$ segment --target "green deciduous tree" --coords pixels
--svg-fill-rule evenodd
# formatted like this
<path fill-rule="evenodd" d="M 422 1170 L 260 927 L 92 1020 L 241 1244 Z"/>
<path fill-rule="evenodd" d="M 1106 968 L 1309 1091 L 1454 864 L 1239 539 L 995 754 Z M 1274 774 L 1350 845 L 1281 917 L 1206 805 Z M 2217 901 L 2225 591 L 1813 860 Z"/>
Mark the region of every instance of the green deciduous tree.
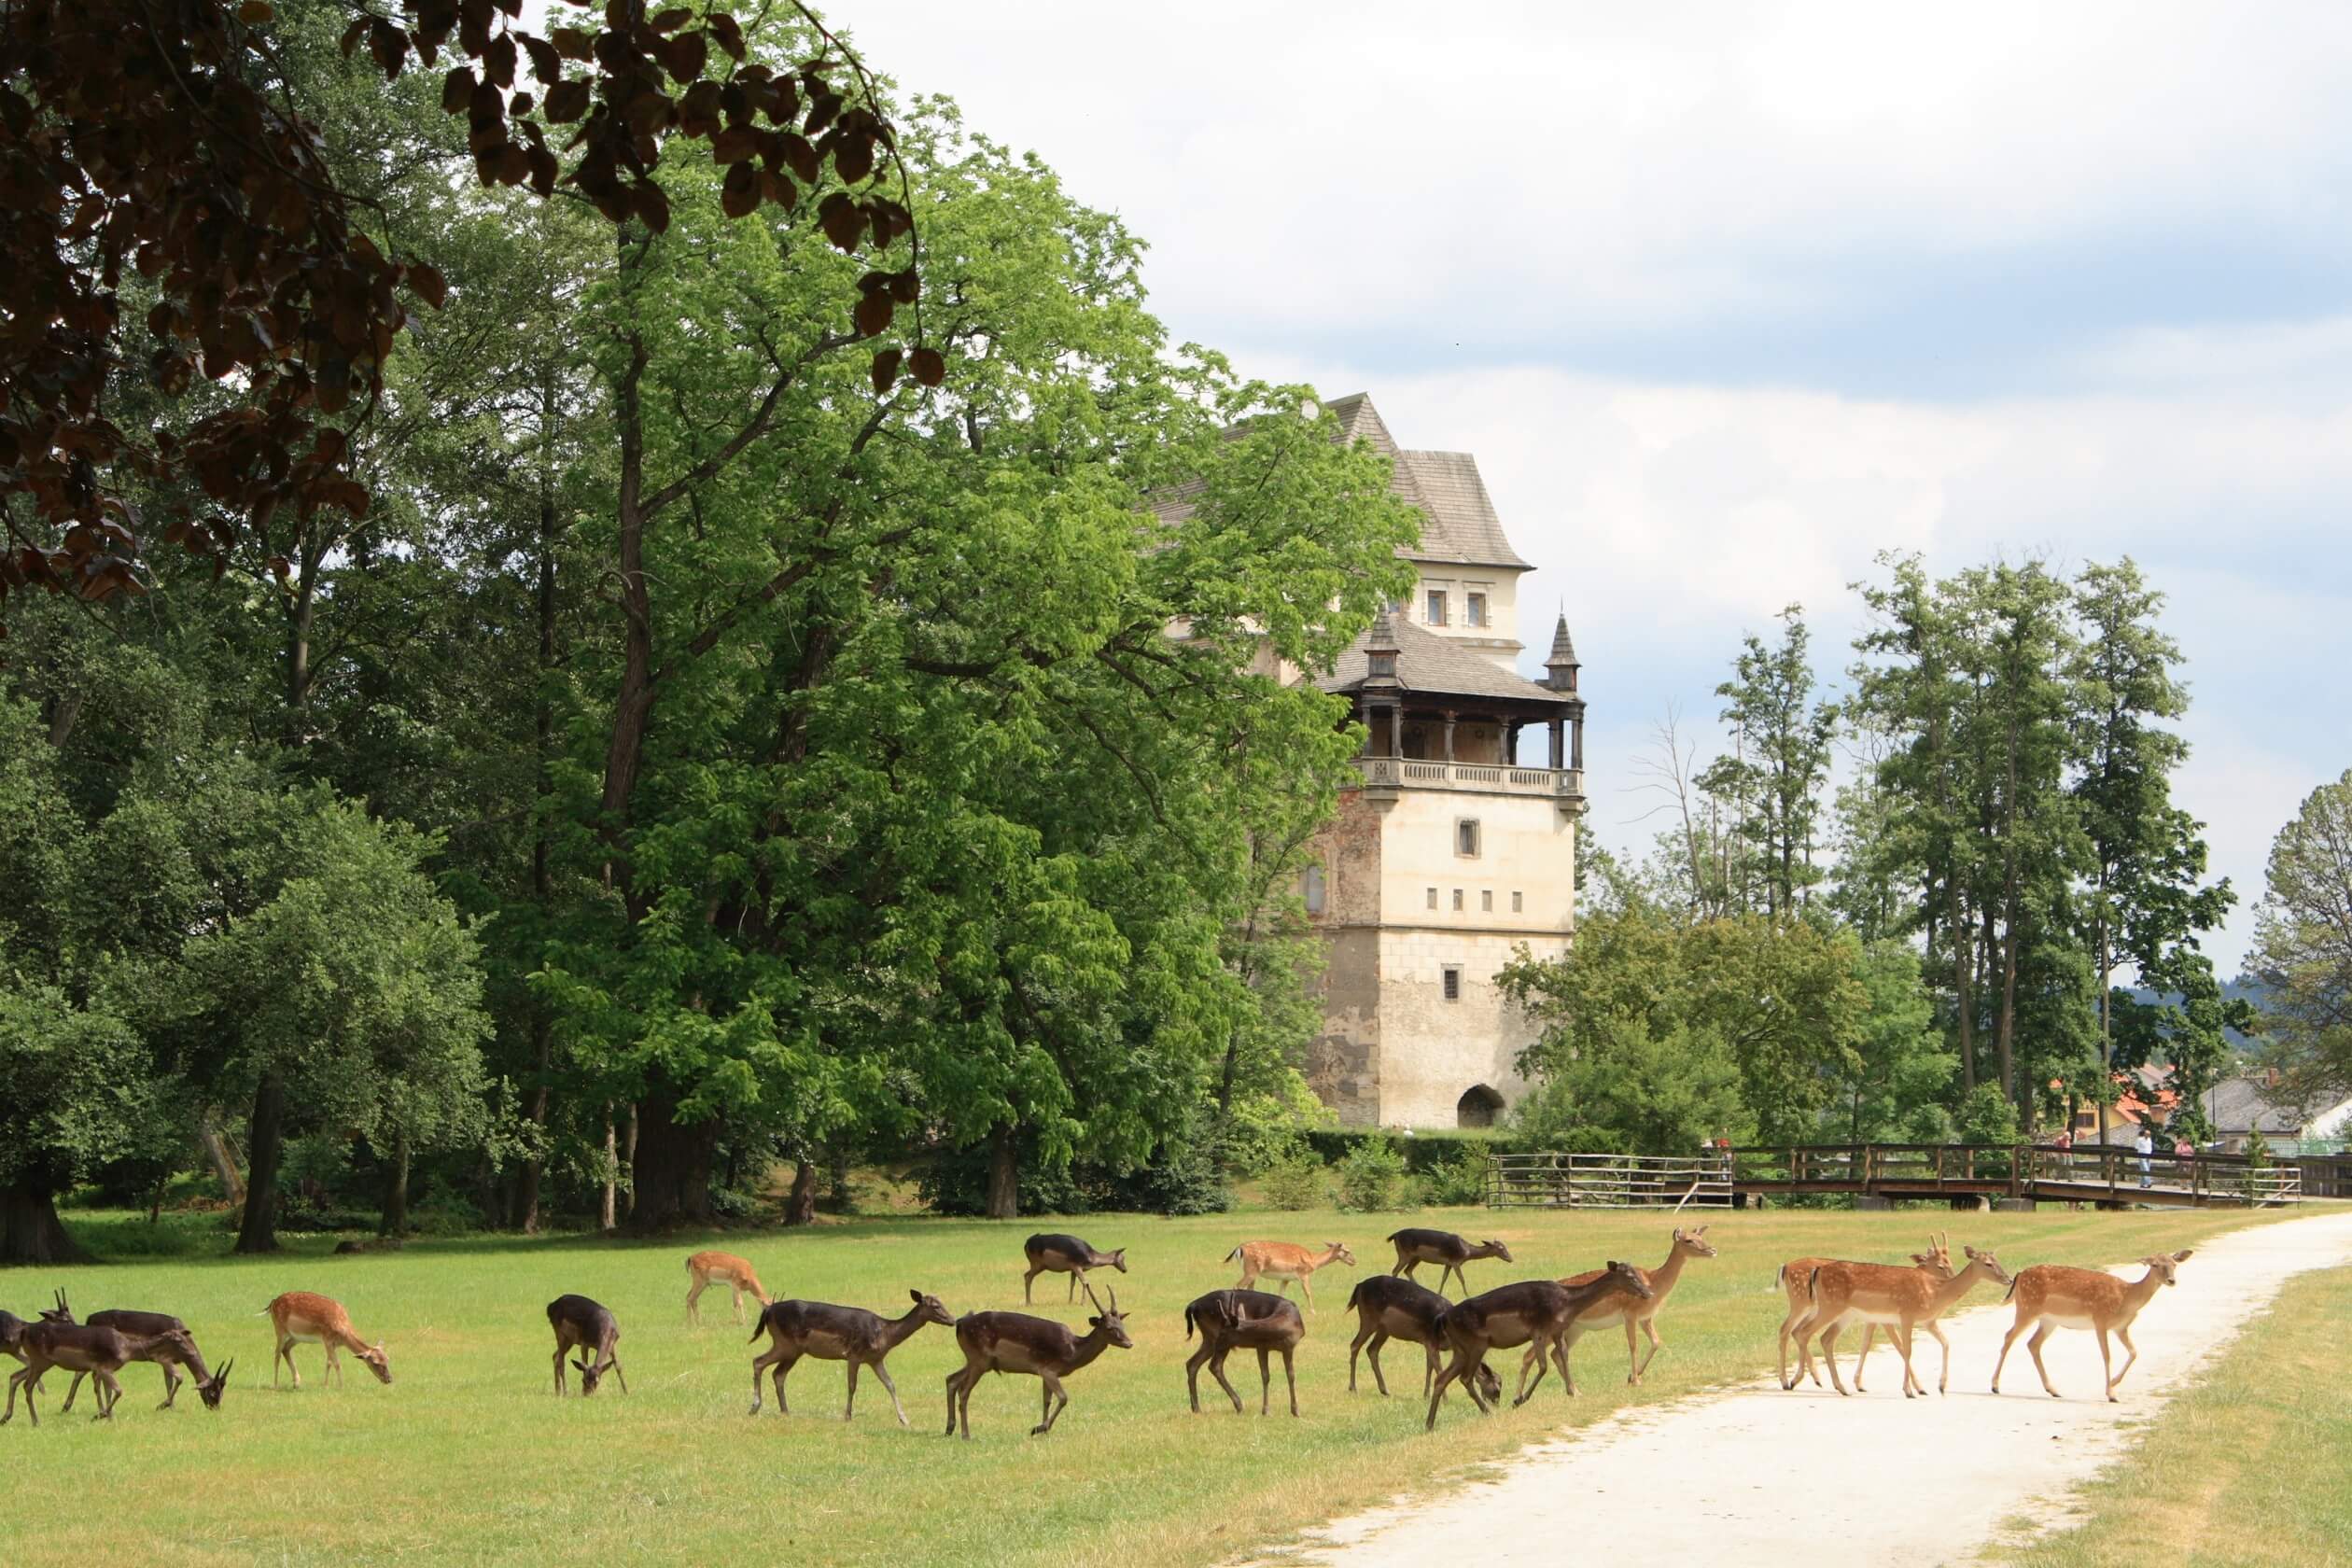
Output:
<path fill-rule="evenodd" d="M 2275 841 L 2267 865 L 2265 895 L 2257 911 L 2257 935 L 2248 968 L 2264 983 L 2263 1011 L 2269 1060 L 2285 1070 L 2291 1091 L 2302 1094 L 2352 1094 L 2352 769 L 2314 791 Z"/>

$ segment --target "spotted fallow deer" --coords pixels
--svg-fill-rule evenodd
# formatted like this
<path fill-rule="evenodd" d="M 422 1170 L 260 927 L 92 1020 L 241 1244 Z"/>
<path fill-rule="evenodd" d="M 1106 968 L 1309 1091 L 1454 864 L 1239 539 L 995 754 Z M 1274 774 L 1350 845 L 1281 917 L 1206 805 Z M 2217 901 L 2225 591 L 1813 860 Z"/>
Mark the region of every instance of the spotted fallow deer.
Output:
<path fill-rule="evenodd" d="M 2059 1397 L 2041 1357 L 2041 1344 L 2059 1327 L 2091 1328 L 2096 1333 L 2107 1376 L 2105 1389 L 2108 1402 L 2120 1402 L 2114 1392 L 2137 1358 L 2128 1329 L 2159 1287 L 2177 1285 L 2177 1267 L 2193 1254 L 2188 1249 L 2172 1254 L 2155 1254 L 2138 1260 L 2149 1270 L 2139 1281 L 2127 1282 L 2105 1271 L 2041 1264 L 2020 1271 L 2009 1288 L 2015 1305 L 2015 1319 L 2004 1340 L 1990 1389 L 1998 1395 L 2001 1373 L 2011 1347 L 2030 1326 L 2034 1331 L 2027 1346 L 2047 1393 Z M 2122 1340 L 2128 1359 L 2120 1372 L 2112 1370 L 2109 1334 Z"/>
<path fill-rule="evenodd" d="M 1571 1288 L 1552 1280 L 1519 1281 L 1470 1297 L 1449 1309 L 1439 1322 L 1453 1355 L 1433 1386 L 1425 1430 L 1432 1430 L 1447 1387 L 1462 1379 L 1483 1413 L 1492 1412 L 1474 1376 L 1491 1350 L 1526 1346 L 1514 1406 L 1524 1404 L 1541 1384 L 1547 1351 L 1557 1363 L 1568 1394 L 1576 1393 L 1561 1342 L 1574 1316 L 1605 1295 L 1621 1292 L 1644 1299 L 1653 1293 L 1635 1267 L 1613 1260 L 1589 1284 Z"/>
<path fill-rule="evenodd" d="M 173 1315 L 134 1310 L 112 1309 L 93 1313 L 87 1321 L 91 1325 L 115 1328 L 133 1342 L 132 1361 L 159 1365 L 164 1378 L 166 1397 L 158 1409 L 173 1408 L 184 1370 L 193 1382 L 204 1408 L 217 1413 L 234 1357 L 215 1372 L 208 1369 L 184 1321 Z M 70 1412 L 85 1374 L 77 1371 L 60 1412 Z"/>
<path fill-rule="evenodd" d="M 901 1427 L 909 1422 L 884 1362 L 888 1354 L 928 1323 L 954 1327 L 956 1320 L 937 1296 L 910 1288 L 911 1310 L 893 1320 L 862 1309 L 801 1300 L 778 1301 L 764 1309 L 751 1339 L 766 1332 L 772 1345 L 752 1362 L 753 1416 L 762 1408 L 762 1373 L 771 1366 L 779 1413 L 789 1415 L 785 1391 L 786 1377 L 803 1356 L 847 1363 L 847 1397 L 843 1420 L 852 1419 L 856 1386 L 861 1367 L 870 1368 L 890 1396 Z"/>
<path fill-rule="evenodd" d="M 1222 1370 L 1227 1357 L 1234 1350 L 1254 1350 L 1260 1365 L 1262 1385 L 1261 1416 L 1268 1414 L 1270 1404 L 1270 1354 L 1279 1352 L 1284 1363 L 1292 1416 L 1299 1416 L 1293 1357 L 1307 1330 L 1298 1307 L 1279 1295 L 1236 1288 L 1208 1292 L 1188 1304 L 1184 1312 L 1187 1341 L 1197 1327 L 1203 1344 L 1185 1363 L 1192 1412 L 1201 1413 L 1197 1378 L 1203 1364 L 1232 1402 L 1236 1415 L 1243 1413 L 1243 1404 Z"/>
<path fill-rule="evenodd" d="M 1288 1283 L 1295 1280 L 1301 1284 L 1307 1312 L 1312 1313 L 1310 1275 L 1335 1261 L 1353 1267 L 1356 1260 L 1342 1241 L 1328 1241 L 1320 1254 L 1299 1244 L 1276 1241 L 1254 1241 L 1242 1243 L 1227 1254 L 1225 1261 L 1239 1260 L 1242 1273 L 1234 1289 L 1251 1289 L 1262 1276 L 1279 1281 L 1278 1294 L 1286 1297 Z"/>
<path fill-rule="evenodd" d="M 1690 1258 L 1715 1258 L 1717 1250 L 1704 1239 L 1705 1225 L 1688 1230 L 1673 1229 L 1668 1257 L 1657 1270 L 1637 1270 L 1652 1291 L 1645 1299 L 1622 1293 L 1606 1294 L 1575 1316 L 1564 1337 L 1563 1350 L 1573 1363 L 1573 1347 L 1584 1333 L 1614 1323 L 1622 1323 L 1629 1354 L 1629 1385 L 1637 1385 L 1661 1344 L 1654 1322 L 1678 1282 L 1683 1267 Z M 1560 1283 L 1572 1288 L 1594 1282 L 1604 1271 L 1589 1270 L 1561 1279 Z M 1637 1354 L 1635 1336 L 1637 1324 L 1648 1339 L 1647 1354 Z"/>
<path fill-rule="evenodd" d="M 1903 1393 L 1907 1399 L 1926 1393 L 1912 1365 L 1913 1330 L 1923 1325 L 1944 1350 L 1938 1393 L 1947 1392 L 1950 1348 L 1936 1321 L 1984 1279 L 2007 1285 L 2011 1279 L 1992 1252 L 1963 1248 L 1968 1262 L 1948 1279 L 1937 1280 L 1927 1268 L 1836 1262 L 1813 1270 L 1809 1285 L 1813 1325 L 1818 1325 L 1824 1360 L 1828 1364 L 1832 1385 L 1842 1396 L 1848 1393 L 1835 1361 L 1835 1339 L 1845 1323 L 1888 1324 L 1904 1366 Z"/>
<path fill-rule="evenodd" d="M 1506 1262 L 1515 1261 L 1504 1241 L 1490 1239 L 1474 1244 L 1459 1234 L 1426 1228 L 1407 1228 L 1392 1234 L 1386 1239 L 1395 1247 L 1395 1262 L 1391 1274 L 1410 1280 L 1422 1263 L 1442 1266 L 1437 1290 L 1442 1295 L 1449 1276 L 1467 1293 L 1466 1277 L 1462 1270 L 1466 1262 L 1491 1257 Z"/>
<path fill-rule="evenodd" d="M 717 1251 L 706 1251 L 693 1253 L 685 1261 L 691 1282 L 686 1303 L 690 1322 L 699 1323 L 698 1297 L 713 1283 L 725 1283 L 731 1287 L 735 1321 L 739 1326 L 743 1321 L 741 1300 L 746 1294 L 751 1295 L 763 1309 L 773 1299 L 763 1289 L 751 1264 L 739 1256 Z"/>
<path fill-rule="evenodd" d="M 1809 1379 L 1816 1388 L 1825 1386 L 1812 1352 L 1812 1339 L 1817 1328 L 1809 1321 L 1813 1310 L 1808 1290 L 1812 1274 L 1817 1268 L 1841 1260 L 1826 1257 L 1799 1257 L 1782 1264 L 1776 1277 L 1776 1287 L 1785 1291 L 1789 1308 L 1780 1328 L 1779 1374 L 1784 1390 L 1794 1389 L 1799 1381 Z M 1910 1253 L 1911 1266 L 1931 1271 L 1938 1279 L 1949 1279 L 1953 1273 L 1946 1238 L 1931 1235 L 1928 1252 Z M 1855 1364 L 1854 1380 L 1856 1393 L 1863 1392 L 1862 1374 L 1878 1325 L 1866 1323 L 1860 1350 Z M 1795 1377 L 1789 1373 L 1789 1348 L 1793 1337 L 1799 1359 Z"/>
<path fill-rule="evenodd" d="M 1041 1273 L 1061 1271 L 1071 1276 L 1065 1301 L 1072 1301 L 1090 1268 L 1112 1267 L 1123 1273 L 1127 1271 L 1124 1247 L 1105 1253 L 1072 1234 L 1042 1233 L 1029 1237 L 1023 1245 L 1029 1267 L 1024 1277 L 1024 1304 L 1030 1303 L 1033 1280 Z"/>
<path fill-rule="evenodd" d="M 1359 1314 L 1359 1327 L 1351 1346 L 1351 1393 L 1356 1389 L 1356 1361 L 1359 1349 L 1365 1352 L 1379 1393 L 1388 1396 L 1379 1357 L 1379 1350 L 1392 1337 L 1422 1345 L 1425 1354 L 1423 1398 L 1427 1398 L 1440 1365 L 1440 1347 L 1445 1343 L 1439 1322 L 1451 1304 L 1443 1296 L 1416 1281 L 1397 1276 L 1374 1274 L 1357 1282 L 1347 1307 Z M 1492 1368 L 1481 1363 L 1475 1378 L 1490 1403 L 1501 1399 L 1501 1384 Z"/>
<path fill-rule="evenodd" d="M 337 1350 L 349 1349 L 384 1385 L 393 1381 L 386 1351 L 381 1342 L 371 1345 L 354 1330 L 347 1311 L 336 1301 L 312 1292 L 288 1292 L 275 1297 L 265 1309 L 275 1330 L 276 1348 L 273 1365 L 273 1387 L 277 1387 L 278 1362 L 282 1360 L 298 1391 L 302 1385 L 291 1353 L 296 1343 L 319 1342 L 325 1353 L 325 1377 L 341 1384 L 343 1378 Z"/>
<path fill-rule="evenodd" d="M 1034 1436 L 1048 1433 L 1068 1403 L 1060 1379 L 1095 1360 L 1107 1347 L 1133 1348 L 1113 1289 L 1109 1305 L 1104 1307 L 1087 1284 L 1085 1288 L 1097 1314 L 1089 1318 L 1089 1332 L 1081 1337 L 1057 1322 L 1008 1311 L 983 1311 L 965 1315 L 955 1323 L 958 1343 L 966 1357 L 965 1365 L 946 1379 L 948 1423 L 945 1435 L 956 1435 L 959 1416 L 963 1438 L 970 1439 L 969 1401 L 972 1390 L 987 1371 L 1039 1376 L 1043 1394 L 1041 1422 L 1029 1434 Z"/>
<path fill-rule="evenodd" d="M 567 1294 L 548 1303 L 545 1313 L 554 1335 L 553 1371 L 555 1394 L 560 1397 L 566 1393 L 566 1357 L 576 1350 L 585 1350 L 588 1354 L 571 1363 L 581 1374 L 582 1397 L 593 1395 L 608 1372 L 615 1377 L 624 1395 L 628 1392 L 623 1372 L 617 1359 L 617 1342 L 620 1333 L 616 1318 L 606 1307 L 582 1295 Z"/>

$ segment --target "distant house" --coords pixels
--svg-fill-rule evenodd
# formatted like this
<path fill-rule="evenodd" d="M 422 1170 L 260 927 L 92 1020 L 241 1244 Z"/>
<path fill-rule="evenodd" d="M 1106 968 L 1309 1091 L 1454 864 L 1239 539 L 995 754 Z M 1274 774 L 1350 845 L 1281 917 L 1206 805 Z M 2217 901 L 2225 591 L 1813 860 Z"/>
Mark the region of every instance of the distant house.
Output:
<path fill-rule="evenodd" d="M 2254 1137 L 2261 1137 L 2274 1154 L 2302 1153 L 2307 1145 L 2341 1141 L 2352 1136 L 2352 1099 L 2331 1099 L 2324 1098 L 2301 1104 L 2290 1102 L 2275 1087 L 2275 1074 L 2236 1076 L 2220 1080 L 2202 1097 L 2202 1107 L 2226 1152 L 2243 1152 Z"/>
<path fill-rule="evenodd" d="M 2116 1072 L 2113 1079 L 2119 1089 L 2119 1098 L 2107 1113 L 2106 1142 L 2118 1145 L 2133 1143 L 2142 1122 L 2158 1130 L 2167 1126 L 2179 1107 L 2179 1096 L 2166 1085 L 2172 1070 L 2169 1065 L 2147 1065 Z M 2100 1140 L 2098 1108 L 2093 1103 L 2079 1103 L 2073 1126 L 2073 1139 L 2078 1145 Z"/>

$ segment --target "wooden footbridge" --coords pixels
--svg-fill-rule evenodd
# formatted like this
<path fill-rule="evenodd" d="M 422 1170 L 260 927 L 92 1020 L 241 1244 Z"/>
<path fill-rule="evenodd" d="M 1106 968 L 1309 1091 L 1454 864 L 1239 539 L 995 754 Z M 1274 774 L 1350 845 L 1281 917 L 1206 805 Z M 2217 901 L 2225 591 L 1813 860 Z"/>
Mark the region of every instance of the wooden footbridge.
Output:
<path fill-rule="evenodd" d="M 2065 1202 L 2109 1206 L 2271 1206 L 2302 1201 L 2302 1170 L 2293 1162 L 2252 1163 L 2245 1155 L 2153 1154 L 2144 1160 L 2129 1148 L 1908 1144 L 1744 1146 L 1694 1156 L 1545 1154 L 1498 1155 L 1488 1191 L 1491 1207 L 1653 1208 L 1758 1206 L 1794 1195 L 1839 1195 L 1876 1203 L 1899 1201 Z"/>

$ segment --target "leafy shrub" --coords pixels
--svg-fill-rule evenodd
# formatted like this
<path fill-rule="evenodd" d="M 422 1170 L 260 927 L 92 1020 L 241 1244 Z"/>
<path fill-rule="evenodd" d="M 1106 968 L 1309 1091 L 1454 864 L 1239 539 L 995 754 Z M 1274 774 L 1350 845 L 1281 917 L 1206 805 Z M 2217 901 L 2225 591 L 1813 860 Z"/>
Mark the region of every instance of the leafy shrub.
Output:
<path fill-rule="evenodd" d="M 1276 1156 L 1263 1170 L 1261 1188 L 1267 1203 L 1279 1211 L 1299 1211 L 1317 1206 L 1327 1198 L 1329 1188 L 1327 1169 L 1309 1146 L 1295 1143 Z"/>
<path fill-rule="evenodd" d="M 1386 1141 L 1366 1141 L 1359 1144 L 1337 1167 L 1335 1192 L 1338 1207 L 1347 1211 L 1374 1212 L 1395 1207 L 1407 1172 L 1404 1156 Z"/>
<path fill-rule="evenodd" d="M 1419 1180 L 1423 1183 L 1428 1200 L 1435 1205 L 1449 1207 L 1475 1206 L 1486 1201 L 1495 1160 L 1492 1150 L 1484 1141 L 1464 1141 L 1449 1159 L 1438 1164 Z"/>

